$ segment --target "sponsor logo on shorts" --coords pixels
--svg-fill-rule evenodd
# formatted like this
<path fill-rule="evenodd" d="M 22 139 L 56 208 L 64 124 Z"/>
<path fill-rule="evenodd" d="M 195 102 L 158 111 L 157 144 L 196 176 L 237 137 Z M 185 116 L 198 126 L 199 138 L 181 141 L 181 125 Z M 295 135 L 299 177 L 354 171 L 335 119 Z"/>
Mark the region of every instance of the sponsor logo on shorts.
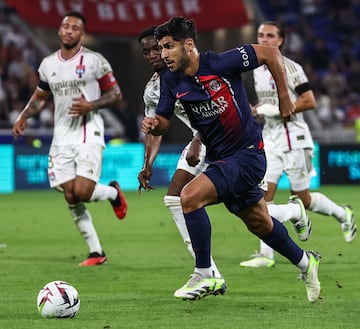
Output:
<path fill-rule="evenodd" d="M 54 181 L 56 178 L 55 173 L 53 172 L 49 172 L 48 174 L 48 178 L 50 181 Z"/>

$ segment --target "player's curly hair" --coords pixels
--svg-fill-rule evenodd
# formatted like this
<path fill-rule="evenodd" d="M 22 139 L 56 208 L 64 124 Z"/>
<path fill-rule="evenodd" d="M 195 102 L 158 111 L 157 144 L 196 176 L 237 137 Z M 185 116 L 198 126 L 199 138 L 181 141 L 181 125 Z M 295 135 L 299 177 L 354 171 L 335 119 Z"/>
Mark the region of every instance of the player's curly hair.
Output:
<path fill-rule="evenodd" d="M 188 19 L 183 17 L 174 17 L 169 20 L 161 25 L 155 28 L 155 39 L 159 40 L 166 36 L 171 36 L 174 40 L 179 41 L 190 38 L 196 41 L 197 37 L 197 33 L 194 21 L 192 19 Z"/>
<path fill-rule="evenodd" d="M 140 43 L 143 38 L 151 36 L 155 37 L 154 36 L 156 26 L 152 26 L 142 31 L 138 36 L 138 43 Z"/>

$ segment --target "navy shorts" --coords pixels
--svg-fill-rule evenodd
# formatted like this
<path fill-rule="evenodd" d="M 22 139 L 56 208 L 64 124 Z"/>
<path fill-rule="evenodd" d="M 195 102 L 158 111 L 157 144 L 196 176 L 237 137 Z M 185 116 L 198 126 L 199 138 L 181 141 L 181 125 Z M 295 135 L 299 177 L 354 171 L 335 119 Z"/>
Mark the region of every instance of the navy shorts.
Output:
<path fill-rule="evenodd" d="M 231 213 L 237 214 L 238 212 L 256 204 L 263 196 L 263 191 L 258 187 L 263 178 L 266 170 L 266 160 L 264 150 L 248 149 L 244 149 L 229 157 L 210 163 L 207 169 L 204 173 L 213 183 L 217 190 L 219 201 L 223 203 Z"/>

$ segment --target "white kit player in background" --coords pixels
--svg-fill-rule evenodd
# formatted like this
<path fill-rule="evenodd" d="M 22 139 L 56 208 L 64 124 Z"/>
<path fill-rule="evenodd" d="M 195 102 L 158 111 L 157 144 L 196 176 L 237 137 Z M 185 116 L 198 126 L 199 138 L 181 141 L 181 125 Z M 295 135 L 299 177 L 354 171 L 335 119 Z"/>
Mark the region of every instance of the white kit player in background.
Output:
<path fill-rule="evenodd" d="M 252 109 L 254 114 L 264 118 L 263 137 L 267 163 L 267 169 L 264 180 L 267 184 L 267 190 L 265 194 L 265 199 L 268 204 L 272 204 L 280 177 L 285 172 L 289 180 L 291 193 L 300 197 L 306 209 L 316 213 L 334 217 L 340 224 L 346 242 L 350 242 L 356 237 L 356 227 L 353 212 L 350 206 L 339 206 L 322 193 L 318 192 L 309 192 L 310 184 L 314 171 L 312 164 L 314 144 L 309 128 L 303 117 L 303 112 L 314 109 L 316 104 L 314 95 L 303 69 L 299 64 L 284 56 L 283 57 L 287 75 L 289 93 L 296 106 L 296 111 L 284 125 L 279 111 L 277 90 L 273 78 L 266 66 L 259 67 L 253 71 L 254 85 L 258 100 L 258 104 Z M 269 21 L 261 24 L 258 29 L 257 39 L 259 44 L 274 46 L 280 48 L 284 44 L 285 36 L 281 26 L 275 22 Z M 260 253 L 256 253 L 251 259 L 240 263 L 242 267 L 270 267 L 275 264 L 273 250 L 261 240 L 260 247 Z"/>
<path fill-rule="evenodd" d="M 40 81 L 29 101 L 14 123 L 13 133 L 16 138 L 24 134 L 27 119 L 38 114 L 43 108 L 49 95 L 52 94 L 55 106 L 53 136 L 49 153 L 48 175 L 50 186 L 63 192 L 71 214 L 76 226 L 88 245 L 89 257 L 79 264 L 85 266 L 101 265 L 106 262 L 107 258 L 101 245 L 90 214 L 86 208 L 85 202 L 109 200 L 117 217 L 123 220 L 127 211 L 127 203 L 118 183 L 114 180 L 107 185 L 97 183 L 101 174 L 103 150 L 105 146 L 104 139 L 104 124 L 99 109 L 116 103 L 122 98 L 122 94 L 108 62 L 102 55 L 83 47 L 81 43 L 85 36 L 86 19 L 80 12 L 70 12 L 63 16 L 58 33 L 61 46 L 59 50 L 43 59 L 38 70 Z"/>
<path fill-rule="evenodd" d="M 193 138 L 183 150 L 178 162 L 177 167 L 164 199 L 165 206 L 169 209 L 181 236 L 191 255 L 195 258 L 185 220 L 180 202 L 180 193 L 182 188 L 197 175 L 206 169 L 205 156 L 206 151 L 204 146 L 197 135 L 197 131 L 192 128 L 188 118 L 180 103 L 177 103 L 174 113 L 184 124 L 192 130 Z M 145 116 L 155 117 L 156 108 L 160 97 L 160 78 L 162 70 L 166 68 L 161 56 L 161 51 L 154 36 L 154 26 L 140 33 L 138 39 L 144 58 L 155 72 L 146 85 L 143 97 L 145 108 Z M 139 192 L 143 189 L 148 191 L 154 188 L 149 185 L 152 174 L 152 166 L 158 153 L 163 136 L 154 136 L 150 134 L 145 134 L 145 151 L 143 167 L 138 176 L 139 184 Z M 212 257 L 211 256 L 212 269 L 214 277 L 222 277 Z M 222 287 L 225 293 L 226 286 Z"/>

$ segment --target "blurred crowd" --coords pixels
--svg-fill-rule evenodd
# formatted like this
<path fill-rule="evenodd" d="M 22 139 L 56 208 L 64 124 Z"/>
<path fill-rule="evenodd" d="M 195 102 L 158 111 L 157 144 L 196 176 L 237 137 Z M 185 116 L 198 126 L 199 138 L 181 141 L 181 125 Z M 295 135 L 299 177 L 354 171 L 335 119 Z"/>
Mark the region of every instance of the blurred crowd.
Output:
<path fill-rule="evenodd" d="M 274 20 L 282 24 L 286 32 L 286 41 L 283 49 L 283 53 L 303 65 L 317 98 L 317 108 L 312 118 L 317 120 L 316 128 L 344 129 L 345 128 L 354 129 L 356 120 L 360 118 L 360 0 L 258 0 L 258 4 L 263 12 L 266 20 Z M 17 24 L 10 22 L 5 8 L 0 13 L 0 128 L 11 128 L 15 119 L 28 100 L 38 82 L 37 68 L 42 57 L 30 38 L 24 35 Z M 39 116 L 28 122 L 31 127 L 37 129 L 47 129 L 52 127 L 53 117 L 53 104 L 51 98 L 46 108 L 40 112 Z M 119 117 L 126 135 L 131 134 L 135 136 L 124 136 L 126 140 L 135 141 L 138 137 L 138 132 L 134 133 L 134 129 L 126 129 L 129 124 L 128 119 L 125 114 L 127 105 L 125 100 L 120 109 L 125 118 Z M 314 124 L 309 122 L 310 127 L 314 128 Z"/>
<path fill-rule="evenodd" d="M 315 112 L 323 128 L 353 128 L 356 120 L 360 118 L 360 0 L 354 0 L 260 0 L 259 3 L 267 19 L 278 21 L 286 30 L 286 40 L 283 50 L 284 54 L 303 65 L 317 98 L 317 108 Z"/>
<path fill-rule="evenodd" d="M 37 84 L 38 80 L 36 72 L 39 62 L 40 55 L 32 40 L 26 37 L 21 31 L 20 27 L 16 24 L 12 23 L 8 20 L 8 16 L 5 8 L 0 11 L 0 128 L 10 128 L 15 119 L 26 103 Z M 42 113 L 41 117 L 29 121 L 30 126 L 38 127 L 42 124 L 52 126 L 52 109 L 49 103 L 49 108 Z"/>

